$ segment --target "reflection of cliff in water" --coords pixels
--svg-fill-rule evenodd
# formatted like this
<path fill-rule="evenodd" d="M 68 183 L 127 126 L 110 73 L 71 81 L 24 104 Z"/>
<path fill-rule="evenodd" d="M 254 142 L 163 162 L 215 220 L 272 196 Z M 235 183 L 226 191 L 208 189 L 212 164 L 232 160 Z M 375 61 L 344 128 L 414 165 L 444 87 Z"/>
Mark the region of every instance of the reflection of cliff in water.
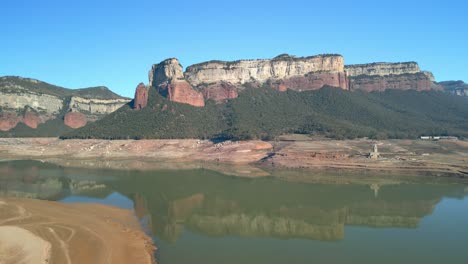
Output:
<path fill-rule="evenodd" d="M 296 238 L 331 241 L 344 239 L 346 225 L 358 225 L 374 227 L 388 227 L 411 228 L 417 227 L 422 218 L 431 214 L 436 204 L 445 196 L 460 197 L 466 195 L 466 185 L 449 183 L 424 184 L 378 178 L 372 183 L 372 178 L 350 181 L 350 177 L 346 176 L 346 183 L 310 183 L 290 182 L 272 178 L 259 178 L 255 179 L 232 177 L 206 170 L 146 171 L 147 172 L 63 168 L 59 166 L 38 162 L 25 161 L 0 163 L 0 196 L 15 196 L 54 200 L 76 194 L 89 197 L 102 198 L 116 191 L 133 200 L 135 212 L 145 230 L 164 240 L 175 242 L 185 229 L 208 236 L 274 237 L 283 239 Z"/>
<path fill-rule="evenodd" d="M 112 183 L 114 188 L 120 192 L 128 195 L 139 193 L 140 199 L 134 199 L 135 207 L 143 207 L 140 203 L 144 197 L 145 210 L 151 214 L 153 234 L 167 241 L 176 241 L 184 229 L 210 236 L 230 236 L 292 238 L 300 238 L 330 241 L 344 239 L 346 225 L 360 225 L 374 227 L 416 228 L 423 217 L 431 214 L 436 204 L 445 196 L 463 196 L 463 186 L 455 184 L 399 184 L 379 186 L 379 191 L 377 196 L 374 187 L 367 184 L 310 184 L 281 181 L 273 178 L 251 179 L 228 177 L 209 171 L 190 171 L 141 173 Z"/>

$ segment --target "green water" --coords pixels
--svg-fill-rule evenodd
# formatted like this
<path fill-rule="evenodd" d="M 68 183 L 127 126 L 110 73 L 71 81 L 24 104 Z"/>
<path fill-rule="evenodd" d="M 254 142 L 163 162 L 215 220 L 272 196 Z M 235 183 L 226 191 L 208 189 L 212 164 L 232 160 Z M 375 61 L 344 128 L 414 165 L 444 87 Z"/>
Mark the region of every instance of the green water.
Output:
<path fill-rule="evenodd" d="M 314 183 L 297 182 L 285 180 L 282 173 L 273 174 L 284 178 L 272 177 L 251 179 L 231 176 L 208 170 L 156 171 L 144 172 L 82 169 L 71 169 L 45 163 L 29 161 L 0 162 L 0 197 L 16 196 L 61 201 L 65 203 L 80 202 L 100 203 L 134 210 L 145 231 L 153 237 L 159 251 L 155 253 L 160 264 L 199 263 L 421 263 L 468 263 L 468 185 L 460 181 L 417 177 L 395 178 L 388 176 L 328 176 L 323 174 L 315 178 L 313 171 L 309 177 Z"/>

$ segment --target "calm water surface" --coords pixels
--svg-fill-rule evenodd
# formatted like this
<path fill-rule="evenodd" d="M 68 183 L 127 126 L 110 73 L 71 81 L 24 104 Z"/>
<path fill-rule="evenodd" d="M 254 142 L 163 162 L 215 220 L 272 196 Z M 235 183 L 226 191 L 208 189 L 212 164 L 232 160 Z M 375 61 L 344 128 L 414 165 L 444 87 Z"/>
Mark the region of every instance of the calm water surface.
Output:
<path fill-rule="evenodd" d="M 158 248 L 156 254 L 159 264 L 198 263 L 433 263 L 468 263 L 468 184 L 451 180 L 431 180 L 430 184 L 414 180 L 388 179 L 381 177 L 323 183 L 320 179 L 312 183 L 299 183 L 273 177 L 252 179 L 235 177 L 208 170 L 143 172 L 81 169 L 71 169 L 45 163 L 29 161 L 0 162 L 0 197 L 25 197 L 60 201 L 65 203 L 82 202 L 99 203 L 133 210 L 147 233 L 153 237 Z"/>

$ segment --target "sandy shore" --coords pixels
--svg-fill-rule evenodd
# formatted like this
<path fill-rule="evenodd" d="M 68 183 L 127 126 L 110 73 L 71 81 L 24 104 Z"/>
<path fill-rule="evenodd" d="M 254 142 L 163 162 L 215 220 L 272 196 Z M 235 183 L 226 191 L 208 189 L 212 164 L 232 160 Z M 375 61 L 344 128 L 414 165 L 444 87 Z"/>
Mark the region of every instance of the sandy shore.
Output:
<path fill-rule="evenodd" d="M 143 233 L 136 218 L 131 211 L 94 204 L 64 204 L 55 202 L 25 199 L 1 198 L 0 203 L 0 263 L 10 264 L 23 263 L 27 264 L 46 263 L 57 263 L 61 264 L 78 263 L 144 263 L 154 263 L 153 253 L 154 247 L 150 238 Z"/>
<path fill-rule="evenodd" d="M 388 140 L 376 141 L 363 139 L 355 140 L 336 140 L 312 138 L 298 135 L 282 136 L 278 141 L 267 142 L 255 140 L 249 141 L 214 143 L 207 140 L 186 139 L 176 140 L 61 140 L 54 138 L 0 139 L 0 159 L 9 160 L 19 160 L 30 159 L 50 162 L 64 166 L 73 167 L 149 170 L 166 169 L 189 169 L 204 168 L 219 171 L 226 174 L 251 177 L 268 176 L 270 169 L 275 168 L 327 170 L 365 170 L 394 173 L 427 174 L 443 176 L 468 177 L 468 142 L 460 140 L 425 141 L 421 140 Z M 381 157 L 375 160 L 369 159 L 368 155 L 373 145 L 377 143 Z"/>

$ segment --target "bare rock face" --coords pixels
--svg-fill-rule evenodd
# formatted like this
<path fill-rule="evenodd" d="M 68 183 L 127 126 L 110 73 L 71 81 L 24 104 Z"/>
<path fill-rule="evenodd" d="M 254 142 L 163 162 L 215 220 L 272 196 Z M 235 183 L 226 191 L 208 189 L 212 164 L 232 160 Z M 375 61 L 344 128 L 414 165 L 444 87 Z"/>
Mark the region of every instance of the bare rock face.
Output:
<path fill-rule="evenodd" d="M 177 59 L 167 59 L 159 64 L 153 65 L 149 75 L 149 81 L 151 86 L 156 88 L 160 94 L 164 95 L 171 101 L 188 104 L 199 107 L 204 107 L 204 99 L 202 93 L 197 91 L 185 80 L 182 67 Z"/>
<path fill-rule="evenodd" d="M 137 87 L 136 89 L 134 101 L 133 106 L 134 109 L 140 110 L 146 107 L 148 102 L 148 88 L 142 83 L 140 83 Z"/>
<path fill-rule="evenodd" d="M 338 55 L 321 55 L 309 57 L 302 57 L 300 58 L 287 55 L 282 55 L 270 60 L 243 60 L 231 62 L 212 61 L 194 65 L 188 67 L 185 73 L 185 77 L 193 86 L 197 86 L 201 84 L 207 84 L 223 82 L 230 83 L 234 85 L 243 84 L 251 82 L 255 82 L 264 83 L 269 80 L 274 80 L 285 79 L 298 76 L 302 76 L 314 72 L 340 72 L 344 73 L 344 60 L 342 56 Z"/>
<path fill-rule="evenodd" d="M 376 63 L 368 64 L 350 65 L 345 67 L 349 80 L 349 90 L 361 90 L 369 92 L 376 91 L 384 91 L 388 89 L 411 90 L 423 91 L 434 90 L 439 90 L 442 88 L 434 83 L 435 78 L 431 72 L 421 71 L 417 63 L 415 62 L 406 62 L 402 63 Z"/>
<path fill-rule="evenodd" d="M 169 84 L 161 86 L 160 87 L 163 91 L 167 92 L 167 98 L 171 101 L 188 104 L 198 107 L 204 107 L 205 103 L 204 102 L 204 98 L 202 93 L 195 91 L 192 87 L 187 81 L 183 80 L 182 81 L 172 80 Z"/>
<path fill-rule="evenodd" d="M 3 131 L 8 131 L 16 126 L 20 121 L 20 119 L 15 112 L 1 112 L 0 115 L 0 130 Z"/>
<path fill-rule="evenodd" d="M 41 122 L 41 118 L 35 113 L 30 111 L 26 111 L 23 117 L 23 123 L 27 126 L 31 128 L 36 129 Z"/>
<path fill-rule="evenodd" d="M 217 103 L 221 103 L 227 101 L 225 100 L 233 99 L 238 97 L 238 94 L 237 87 L 229 83 L 222 82 L 220 83 L 208 85 L 202 85 L 198 87 L 202 92 L 204 98 L 213 100 Z"/>
<path fill-rule="evenodd" d="M 419 66 L 416 62 L 406 62 L 402 63 L 375 63 L 365 64 L 349 65 L 345 66 L 345 70 L 350 77 L 353 77 L 361 75 L 378 76 L 396 75 L 407 74 L 413 74 L 421 72 Z"/>
<path fill-rule="evenodd" d="M 151 86 L 156 87 L 164 83 L 172 82 L 170 81 L 175 80 L 185 80 L 182 66 L 178 60 L 174 58 L 170 58 L 172 59 L 167 59 L 158 64 L 154 64 L 151 69 L 149 73 L 149 82 Z"/>
<path fill-rule="evenodd" d="M 87 123 L 87 119 L 85 115 L 81 113 L 77 112 L 70 112 L 66 114 L 64 118 L 64 122 L 66 126 L 76 129 L 85 126 Z"/>
<path fill-rule="evenodd" d="M 273 88 L 279 91 L 285 91 L 288 89 L 299 91 L 314 90 L 320 89 L 325 86 L 339 87 L 343 89 L 348 89 L 348 83 L 347 74 L 338 72 L 336 73 L 312 73 L 302 76 L 293 77 L 285 79 L 272 83 Z"/>
<path fill-rule="evenodd" d="M 415 74 L 387 75 L 388 76 L 360 76 L 356 78 L 350 78 L 350 90 L 361 90 L 369 92 L 378 91 L 384 91 L 388 89 L 410 90 L 423 91 L 428 91 L 433 89 L 433 83 L 425 74 L 421 73 L 417 73 Z"/>

